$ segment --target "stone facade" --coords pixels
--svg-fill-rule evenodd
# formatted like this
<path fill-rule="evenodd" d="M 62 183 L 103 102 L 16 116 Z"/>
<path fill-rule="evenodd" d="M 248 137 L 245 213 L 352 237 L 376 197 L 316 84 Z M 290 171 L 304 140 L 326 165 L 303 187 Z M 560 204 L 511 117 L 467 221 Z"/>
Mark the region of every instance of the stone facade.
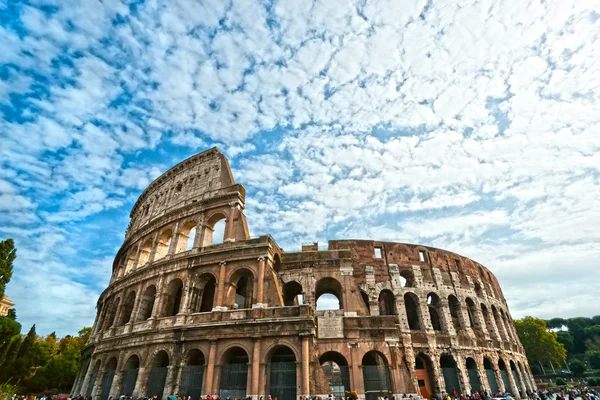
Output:
<path fill-rule="evenodd" d="M 535 385 L 498 282 L 491 272 L 477 262 L 448 251 L 418 245 L 360 240 L 331 240 L 326 250 L 319 250 L 318 244 L 302 245 L 302 252 L 284 252 L 269 235 L 250 239 L 244 213 L 245 189 L 234 181 L 226 158 L 216 147 L 181 162 L 153 182 L 134 205 L 125 240 L 115 258 L 110 284 L 97 301 L 97 315 L 73 391 L 101 400 L 125 394 L 136 396 L 177 394 L 195 399 L 208 394 L 234 397 L 271 395 L 281 400 L 332 393 L 346 397 L 353 390 L 362 398 L 411 394 L 429 398 L 447 391 L 502 390 L 518 395 Z M 317 309 L 317 300 L 326 295 L 340 304 L 330 310 Z M 215 223 L 225 220 L 223 243 L 213 244 Z"/>
<path fill-rule="evenodd" d="M 4 316 L 8 315 L 8 311 L 12 308 L 14 307 L 14 302 L 10 300 L 9 300 L 7 295 L 4 295 L 0 300 L 0 316 Z"/>

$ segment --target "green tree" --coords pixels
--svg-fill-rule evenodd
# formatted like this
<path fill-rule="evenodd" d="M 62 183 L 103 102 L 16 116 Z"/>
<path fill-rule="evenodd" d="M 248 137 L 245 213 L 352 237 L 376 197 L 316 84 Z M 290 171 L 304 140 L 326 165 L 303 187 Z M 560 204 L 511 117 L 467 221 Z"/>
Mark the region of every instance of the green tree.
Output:
<path fill-rule="evenodd" d="M 574 318 L 567 319 L 567 326 L 574 340 L 573 353 L 576 354 L 583 354 L 587 348 L 585 343 L 588 338 L 588 336 L 585 331 L 585 328 L 594 325 L 594 323 L 591 318 L 579 317 Z"/>
<path fill-rule="evenodd" d="M 0 345 L 1 345 L 9 341 L 15 336 L 20 334 L 21 325 L 17 322 L 8 317 L 0 316 Z"/>
<path fill-rule="evenodd" d="M 551 319 L 546 321 L 547 327 L 550 329 L 559 329 L 567 325 L 567 320 L 562 318 L 553 318 Z"/>
<path fill-rule="evenodd" d="M 564 386 L 566 383 L 564 379 L 560 377 L 557 377 L 555 381 L 556 385 L 559 386 Z"/>
<path fill-rule="evenodd" d="M 570 332 L 566 331 L 558 331 L 557 334 L 557 340 L 564 346 L 568 353 L 569 353 L 573 352 L 574 340 Z"/>
<path fill-rule="evenodd" d="M 569 364 L 569 368 L 574 376 L 579 377 L 583 376 L 587 368 L 585 364 L 581 360 L 577 359 L 573 359 Z"/>
<path fill-rule="evenodd" d="M 596 350 L 591 350 L 586 352 L 586 358 L 591 368 L 596 369 L 600 369 L 600 351 Z"/>
<path fill-rule="evenodd" d="M 567 353 L 565 347 L 557 339 L 557 333 L 548 331 L 545 320 L 528 316 L 514 322 L 520 341 L 524 348 L 530 364 L 534 364 L 538 362 L 552 362 L 561 365 L 566 358 Z"/>
<path fill-rule="evenodd" d="M 0 242 L 0 299 L 4 294 L 6 285 L 10 280 L 12 276 L 13 268 L 13 263 L 16 258 L 16 250 L 14 247 L 14 243 L 13 239 L 8 239 Z"/>
<path fill-rule="evenodd" d="M 12 308 L 8 310 L 8 312 L 7 317 L 13 320 L 14 321 L 16 321 L 17 317 L 16 310 L 15 308 Z"/>

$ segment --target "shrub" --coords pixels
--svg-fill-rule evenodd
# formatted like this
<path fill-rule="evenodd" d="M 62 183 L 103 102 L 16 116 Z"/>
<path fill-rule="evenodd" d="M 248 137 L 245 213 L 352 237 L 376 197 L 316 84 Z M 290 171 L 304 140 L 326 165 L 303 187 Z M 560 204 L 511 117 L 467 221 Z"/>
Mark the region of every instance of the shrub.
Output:
<path fill-rule="evenodd" d="M 562 386 L 566 385 L 566 383 L 564 379 L 560 377 L 557 377 L 555 381 L 556 385 L 558 386 Z"/>
<path fill-rule="evenodd" d="M 590 386 L 597 386 L 599 384 L 599 380 L 600 378 L 591 377 L 587 379 L 589 387 Z"/>

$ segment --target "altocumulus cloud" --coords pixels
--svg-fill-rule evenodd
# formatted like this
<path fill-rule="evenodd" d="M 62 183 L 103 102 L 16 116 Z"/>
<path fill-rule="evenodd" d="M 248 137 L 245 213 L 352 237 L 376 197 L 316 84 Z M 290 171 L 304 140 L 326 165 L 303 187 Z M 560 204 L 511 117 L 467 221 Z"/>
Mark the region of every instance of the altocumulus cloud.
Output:
<path fill-rule="evenodd" d="M 209 146 L 219 145 L 230 158 L 237 180 L 248 187 L 247 215 L 253 235 L 270 233 L 288 250 L 296 249 L 301 241 L 352 237 L 417 242 L 450 249 L 481 261 L 499 275 L 514 316 L 593 315 L 596 296 L 586 283 L 599 281 L 600 237 L 600 134 L 600 4 L 586 0 L 448 1 L 348 1 L 342 0 L 248 1 L 20 1 L 0 0 L 0 236 L 15 237 L 20 254 L 8 294 L 16 301 L 20 320 L 26 325 L 36 322 L 40 332 L 72 333 L 93 321 L 95 300 L 108 281 L 112 257 L 121 242 L 132 203 L 147 184 L 174 163 Z"/>

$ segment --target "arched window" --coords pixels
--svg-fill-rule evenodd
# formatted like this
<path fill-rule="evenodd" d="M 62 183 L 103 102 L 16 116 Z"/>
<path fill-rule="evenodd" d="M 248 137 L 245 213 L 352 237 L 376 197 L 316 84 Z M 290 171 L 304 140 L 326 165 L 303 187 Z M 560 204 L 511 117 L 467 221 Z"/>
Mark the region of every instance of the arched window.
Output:
<path fill-rule="evenodd" d="M 395 296 L 391 291 L 387 290 L 381 290 L 379 297 L 379 311 L 380 315 L 397 315 L 395 300 Z"/>
<path fill-rule="evenodd" d="M 186 359 L 186 365 L 182 368 L 179 389 L 179 393 L 184 398 L 190 397 L 194 400 L 198 400 L 201 395 L 205 364 L 205 359 L 203 354 L 200 350 L 194 349 L 189 352 L 189 353 Z"/>
<path fill-rule="evenodd" d="M 302 286 L 298 282 L 294 281 L 286 282 L 283 287 L 283 291 L 284 303 L 285 306 L 294 306 L 303 304 Z"/>
<path fill-rule="evenodd" d="M 226 215 L 219 213 L 214 214 L 208 219 L 204 228 L 204 237 L 203 246 L 209 246 L 215 244 L 223 243 L 225 234 L 226 224 Z"/>
<path fill-rule="evenodd" d="M 441 368 L 445 383 L 445 391 L 452 396 L 453 392 L 456 392 L 456 394 L 460 394 L 462 392 L 461 389 L 458 371 L 457 367 L 456 362 L 452 356 L 448 354 L 443 354 L 440 359 L 440 368 Z"/>
<path fill-rule="evenodd" d="M 102 389 L 100 395 L 100 400 L 108 400 L 109 396 L 116 370 L 117 364 L 117 358 L 111 358 L 108 363 L 103 377 L 102 384 Z"/>
<path fill-rule="evenodd" d="M 477 311 L 476 306 L 474 302 L 471 298 L 466 298 L 467 309 L 469 318 L 470 327 L 474 329 L 480 329 L 480 326 L 476 323 L 476 319 Z"/>
<path fill-rule="evenodd" d="M 405 270 L 400 272 L 400 276 L 401 286 L 404 287 L 414 287 L 414 276 L 412 270 Z"/>
<path fill-rule="evenodd" d="M 122 309 L 120 315 L 118 326 L 121 326 L 127 323 L 131 320 L 131 315 L 134 307 L 136 295 L 134 291 L 130 292 L 122 306 Z"/>
<path fill-rule="evenodd" d="M 461 314 L 461 306 L 458 300 L 453 294 L 448 297 L 448 302 L 453 326 L 456 332 L 462 329 L 460 314 Z"/>
<path fill-rule="evenodd" d="M 127 259 L 124 274 L 131 272 L 134 268 L 136 253 L 135 247 L 134 247 L 130 249 Z"/>
<path fill-rule="evenodd" d="M 474 286 L 475 292 L 478 297 L 484 297 L 484 294 L 481 285 L 479 283 L 475 283 Z"/>
<path fill-rule="evenodd" d="M 146 397 L 150 397 L 157 396 L 158 399 L 162 399 L 163 392 L 169 365 L 170 363 L 168 354 L 164 350 L 160 350 L 154 357 L 151 364 L 151 369 L 148 375 L 146 394 Z"/>
<path fill-rule="evenodd" d="M 251 271 L 245 268 L 241 268 L 233 273 L 230 279 L 230 286 L 227 293 L 227 303 L 231 308 L 238 309 L 252 308 L 253 297 L 254 277 Z"/>
<path fill-rule="evenodd" d="M 177 253 L 190 250 L 193 248 L 195 238 L 196 234 L 196 228 L 197 222 L 192 220 L 187 222 L 180 230 L 179 235 L 177 246 Z"/>
<path fill-rule="evenodd" d="M 388 364 L 386 359 L 382 354 L 377 351 L 369 351 L 363 356 L 362 365 L 363 378 L 365 391 L 365 396 L 366 400 L 375 400 L 381 397 L 391 397 L 392 393 L 390 376 Z"/>
<path fill-rule="evenodd" d="M 487 307 L 483 304 L 481 304 L 481 307 L 482 315 L 486 325 L 488 333 L 492 336 L 494 334 L 494 330 L 493 325 L 490 314 L 487 309 Z"/>
<path fill-rule="evenodd" d="M 512 392 L 514 395 L 514 391 L 511 387 L 507 369 L 505 362 L 501 359 L 499 359 L 498 364 L 498 366 L 504 387 L 505 392 Z"/>
<path fill-rule="evenodd" d="M 106 320 L 106 324 L 104 328 L 105 329 L 112 327 L 115 321 L 116 315 L 120 305 L 120 298 L 116 298 L 111 304 L 111 305 L 107 311 L 108 312 Z"/>
<path fill-rule="evenodd" d="M 408 293 L 404 295 L 404 300 L 406 312 L 409 328 L 412 330 L 420 330 L 421 328 L 418 309 L 418 299 L 412 294 Z"/>
<path fill-rule="evenodd" d="M 371 314 L 370 310 L 370 306 L 369 297 L 367 293 L 361 290 L 360 292 L 361 296 L 361 297 L 366 308 L 367 312 L 365 315 L 369 315 Z"/>
<path fill-rule="evenodd" d="M 179 279 L 174 279 L 169 282 L 165 296 L 166 296 L 164 303 L 163 316 L 173 316 L 177 315 L 180 311 L 181 302 L 183 291 L 183 282 Z"/>
<path fill-rule="evenodd" d="M 152 285 L 147 287 L 141 299 L 141 304 L 138 319 L 138 321 L 143 321 L 147 320 L 151 317 L 155 301 L 156 293 L 156 286 Z"/>
<path fill-rule="evenodd" d="M 345 357 L 340 353 L 333 351 L 327 351 L 319 357 L 319 362 L 328 381 L 330 389 L 335 398 L 345 398 L 349 396 L 351 390 L 350 383 L 350 377 L 348 363 Z"/>
<path fill-rule="evenodd" d="M 155 260 L 159 260 L 165 257 L 168 253 L 169 248 L 171 244 L 173 233 L 171 229 L 166 229 L 168 230 L 163 231 L 159 238 L 156 249 Z"/>
<path fill-rule="evenodd" d="M 205 273 L 196 278 L 193 284 L 191 304 L 190 309 L 192 313 L 203 312 L 211 312 L 214 306 L 214 299 L 216 291 L 216 279 L 211 273 Z"/>
<path fill-rule="evenodd" d="M 316 310 L 335 310 L 343 308 L 342 300 L 342 288 L 340 283 L 335 278 L 327 277 L 318 281 L 316 285 L 315 295 L 316 299 Z"/>
<path fill-rule="evenodd" d="M 294 353 L 288 346 L 278 346 L 271 355 L 267 368 L 269 372 L 269 378 L 267 386 L 267 392 L 271 395 L 273 399 L 286 400 L 296 400 L 296 358 Z"/>
<path fill-rule="evenodd" d="M 433 365 L 430 358 L 423 354 L 419 354 L 415 359 L 415 363 L 416 375 L 419 388 L 419 393 L 422 398 L 429 399 L 433 397 L 434 393 L 433 391 L 435 387 L 433 383 Z"/>
<path fill-rule="evenodd" d="M 139 359 L 137 355 L 131 355 L 127 360 L 125 364 L 121 385 L 121 389 L 119 393 L 121 393 L 126 396 L 132 396 L 135 389 L 140 363 Z"/>
<path fill-rule="evenodd" d="M 442 327 L 440 317 L 440 301 L 438 296 L 434 293 L 429 293 L 427 297 L 427 301 L 431 322 L 433 329 L 437 331 L 441 331 Z"/>
<path fill-rule="evenodd" d="M 495 306 L 493 304 L 491 308 L 492 310 L 492 314 L 497 327 L 497 329 L 502 340 L 507 340 L 506 334 L 504 330 L 504 327 L 502 323 L 498 312 Z"/>
<path fill-rule="evenodd" d="M 143 266 L 148 263 L 150 254 L 152 249 L 152 239 L 148 238 L 144 241 L 144 242 L 141 249 L 140 248 L 140 253 L 138 263 L 138 268 Z"/>
<path fill-rule="evenodd" d="M 248 367 L 249 359 L 245 350 L 239 347 L 233 347 L 226 351 L 222 359 L 221 366 L 221 374 L 219 396 L 223 398 L 231 397 L 229 398 L 246 398 L 246 392 L 248 373 Z"/>
<path fill-rule="evenodd" d="M 490 359 L 486 357 L 484 359 L 484 367 L 487 379 L 490 386 L 490 388 L 493 393 L 497 393 L 499 390 L 498 384 L 494 373 L 493 365 Z"/>
<path fill-rule="evenodd" d="M 479 376 L 477 364 L 473 358 L 470 357 L 466 359 L 466 366 L 469 379 L 469 382 L 471 386 L 471 392 L 479 391 L 483 390 Z"/>

